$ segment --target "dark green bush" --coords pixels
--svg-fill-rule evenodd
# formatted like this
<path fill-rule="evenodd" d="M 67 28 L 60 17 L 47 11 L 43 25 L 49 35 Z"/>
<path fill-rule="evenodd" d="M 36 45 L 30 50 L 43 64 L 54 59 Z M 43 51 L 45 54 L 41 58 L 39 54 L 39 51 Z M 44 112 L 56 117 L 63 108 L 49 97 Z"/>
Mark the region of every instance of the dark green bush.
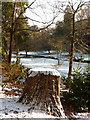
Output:
<path fill-rule="evenodd" d="M 89 65 L 85 65 L 87 66 L 83 68 L 79 66 L 75 69 L 74 69 L 71 81 L 70 82 L 68 82 L 68 79 L 65 80 L 67 81 L 65 81 L 67 85 L 70 83 L 69 88 L 69 93 L 66 93 L 65 96 L 69 101 L 70 102 L 74 104 L 75 105 L 75 109 L 80 111 L 83 110 L 87 110 L 87 108 L 89 112 L 90 110 L 90 64 L 87 64 Z"/>

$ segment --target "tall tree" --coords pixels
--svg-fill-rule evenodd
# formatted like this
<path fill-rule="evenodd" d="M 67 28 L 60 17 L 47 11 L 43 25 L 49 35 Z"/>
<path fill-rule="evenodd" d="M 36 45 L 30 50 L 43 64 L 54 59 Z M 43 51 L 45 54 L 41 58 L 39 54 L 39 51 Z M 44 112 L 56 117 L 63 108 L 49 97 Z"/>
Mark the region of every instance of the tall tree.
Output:
<path fill-rule="evenodd" d="M 11 15 L 12 7 L 12 3 L 10 2 L 11 3 L 7 2 L 8 3 L 3 2 L 2 5 L 2 45 L 3 51 L 5 55 L 8 55 L 9 43 L 10 39 L 10 35 L 11 23 Z M 8 11 L 8 12 L 7 13 L 7 11 Z"/>
<path fill-rule="evenodd" d="M 70 43 L 70 54 L 69 65 L 69 69 L 68 76 L 71 80 L 72 70 L 73 63 L 74 53 L 76 49 L 75 46 L 76 44 L 77 46 L 78 42 L 83 49 L 83 46 L 88 46 L 85 44 L 85 41 L 79 40 L 78 40 L 83 32 L 83 28 L 85 31 L 87 27 L 81 28 L 79 28 L 83 26 L 81 25 L 81 26 L 78 24 L 76 22 L 76 18 L 77 14 L 79 15 L 82 10 L 82 16 L 81 16 L 84 20 L 85 18 L 85 14 L 84 16 L 85 10 L 84 11 L 83 6 L 87 3 L 85 2 L 84 2 L 81 0 L 75 3 L 73 2 L 75 1 L 72 1 L 68 2 L 68 3 L 65 10 L 61 9 L 63 8 L 59 8 L 63 13 L 64 11 L 65 16 L 64 14 L 64 22 L 62 22 L 63 27 L 61 29 L 61 25 L 57 27 L 56 31 L 57 30 L 58 31 L 57 34 L 59 37 L 61 33 L 65 33 L 63 34 L 62 34 L 66 40 L 67 41 Z M 78 18 L 80 22 L 79 23 L 81 24 L 82 22 L 81 18 L 79 16 Z M 84 35 L 83 36 L 84 38 Z M 82 44 L 83 42 L 83 45 Z M 87 47 L 86 48 L 87 50 Z"/>
<path fill-rule="evenodd" d="M 22 17 L 24 17 L 24 14 L 27 8 L 28 8 L 36 1 L 34 1 L 28 5 L 27 3 L 23 2 L 18 2 L 14 1 L 16 2 L 6 2 L 8 3 L 4 2 L 2 4 L 2 11 L 3 9 L 2 14 L 2 21 L 3 19 L 2 25 L 2 29 L 3 33 L 6 33 L 2 35 L 4 36 L 3 37 L 6 42 L 8 45 L 8 53 L 7 51 L 8 56 L 8 60 L 9 64 L 11 62 L 12 48 L 14 38 L 15 32 L 16 27 L 18 29 L 23 27 L 27 27 L 23 25 L 25 25 L 25 22 L 27 25 L 27 21 L 23 19 L 21 20 L 20 22 L 20 17 L 24 18 Z M 6 40 L 7 38 L 6 36 L 8 35 L 8 40 Z"/>
<path fill-rule="evenodd" d="M 67 5 L 65 10 L 64 19 L 64 31 L 67 38 L 68 36 L 70 40 L 70 36 L 72 31 L 72 11 L 70 6 L 68 5 Z"/>
<path fill-rule="evenodd" d="M 76 14 L 80 11 L 83 5 L 85 5 L 85 3 L 81 1 L 80 1 L 77 6 L 78 7 L 74 8 L 74 3 L 73 2 L 69 2 L 69 4 L 68 4 L 71 9 L 69 13 L 73 14 L 72 15 L 71 20 L 72 18 L 72 25 L 71 38 L 71 49 L 70 54 L 69 67 L 68 77 L 71 79 L 72 72 L 72 68 L 73 62 L 74 53 L 75 49 L 74 51 L 74 45 L 76 41 L 75 34 L 76 34 L 75 31 L 76 28 L 75 23 L 75 18 Z"/>

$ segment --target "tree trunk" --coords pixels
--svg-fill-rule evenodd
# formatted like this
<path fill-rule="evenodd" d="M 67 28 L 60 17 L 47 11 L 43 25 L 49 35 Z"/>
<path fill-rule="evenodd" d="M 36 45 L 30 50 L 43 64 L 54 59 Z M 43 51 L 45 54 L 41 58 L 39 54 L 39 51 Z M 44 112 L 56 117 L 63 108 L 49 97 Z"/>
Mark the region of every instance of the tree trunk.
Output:
<path fill-rule="evenodd" d="M 71 48 L 70 57 L 69 64 L 69 68 L 68 77 L 70 81 L 72 74 L 72 67 L 73 63 L 74 51 L 74 47 L 75 35 L 75 12 L 73 15 L 73 24 L 72 35 Z"/>
<path fill-rule="evenodd" d="M 51 115 L 58 116 L 58 117 L 63 116 L 65 117 L 65 114 L 64 114 L 62 106 L 60 100 L 60 76 L 53 76 L 49 74 L 48 75 L 44 75 L 43 73 L 38 72 L 38 74 L 36 76 L 32 77 L 28 77 L 28 79 L 26 81 L 25 86 L 23 90 L 23 93 L 19 100 L 19 102 L 26 103 L 24 104 L 29 104 L 31 108 L 32 109 L 36 109 L 44 111 L 49 114 Z"/>
<path fill-rule="evenodd" d="M 71 43 L 71 48 L 70 59 L 69 66 L 69 70 L 68 77 L 71 78 L 72 72 L 73 59 L 74 53 L 74 43 Z"/>
<path fill-rule="evenodd" d="M 14 34 L 13 35 L 14 29 L 14 20 L 15 8 L 16 2 L 14 2 L 14 5 L 12 13 L 12 20 L 11 29 L 10 33 L 11 31 L 10 35 L 10 39 L 9 50 L 8 63 L 11 63 L 11 59 L 12 51 L 12 45 Z"/>
<path fill-rule="evenodd" d="M 10 38 L 10 43 L 9 50 L 8 63 L 11 63 L 11 59 L 12 51 L 12 47 L 13 35 L 13 30 L 11 30 L 11 31 L 10 35 L 11 33 Z"/>

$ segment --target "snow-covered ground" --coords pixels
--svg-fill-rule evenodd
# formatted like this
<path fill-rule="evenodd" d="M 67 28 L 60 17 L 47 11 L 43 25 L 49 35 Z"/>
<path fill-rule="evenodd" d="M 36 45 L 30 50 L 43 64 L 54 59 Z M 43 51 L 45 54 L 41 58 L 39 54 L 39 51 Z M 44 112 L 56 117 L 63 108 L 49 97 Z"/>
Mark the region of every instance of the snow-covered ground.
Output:
<path fill-rule="evenodd" d="M 49 59 L 45 58 L 20 58 L 20 62 L 25 66 L 29 68 L 40 67 L 47 67 L 51 68 L 49 67 L 55 68 L 61 72 L 63 73 L 67 73 L 68 71 L 68 67 L 69 63 L 68 58 L 67 56 L 70 54 L 66 52 L 67 53 L 62 53 L 62 55 L 67 55 L 66 56 L 67 57 L 63 56 L 61 57 L 60 60 L 60 65 L 56 65 L 58 64 L 58 61 L 54 59 L 51 59 L 47 58 Z M 43 51 L 41 52 L 28 52 L 28 55 L 41 55 L 45 57 L 46 56 L 47 57 L 48 56 L 55 57 L 56 59 L 57 55 L 58 54 L 52 53 L 54 54 L 45 54 L 49 52 L 47 51 Z M 75 57 L 79 58 L 80 57 L 82 56 L 84 59 L 85 60 L 90 60 L 90 54 L 85 54 L 75 53 Z M 79 63 L 82 67 L 85 66 L 86 63 L 81 63 L 73 62 L 73 67 L 76 67 Z M 14 55 L 14 57 L 17 55 L 13 54 L 12 57 L 12 62 L 15 62 L 16 60 L 17 59 L 13 58 Z M 25 55 L 25 51 L 21 51 L 23 52 L 19 52 L 19 55 Z M 56 51 L 52 51 L 50 52 L 54 52 Z"/>
<path fill-rule="evenodd" d="M 1 86 L 0 89 L 0 118 L 45 118 L 43 119 L 51 118 L 55 119 L 58 117 L 50 115 L 49 115 L 44 112 L 45 111 L 35 110 L 31 110 L 29 105 L 25 105 L 21 103 L 17 102 L 19 98 L 19 96 L 8 96 L 3 93 L 2 88 Z M 90 114 L 88 113 L 78 113 L 75 115 L 73 114 L 74 117 L 78 119 L 79 117 L 79 120 L 83 118 L 83 120 L 90 120 Z M 66 119 L 68 120 L 68 118 Z"/>
<path fill-rule="evenodd" d="M 53 59 L 41 58 L 20 58 L 20 62 L 23 63 L 21 64 L 28 68 L 41 68 L 39 67 L 46 68 L 51 68 L 55 69 L 59 71 L 61 75 L 65 75 L 66 76 L 68 72 L 68 67 L 69 69 L 68 65 L 69 67 L 69 61 L 67 60 L 68 61 L 64 60 L 61 60 L 61 64 L 59 65 L 58 66 L 58 61 Z M 76 68 L 78 64 L 82 65 L 80 66 L 83 67 L 87 64 L 85 63 L 83 63 L 73 62 L 73 68 Z M 16 58 L 12 58 L 12 61 L 16 61 Z"/>
<path fill-rule="evenodd" d="M 57 119 L 56 118 L 55 116 L 47 115 L 45 112 L 37 110 L 30 110 L 30 106 L 29 105 L 25 105 L 21 103 L 17 103 L 19 96 L 15 97 L 17 96 L 9 96 L 5 95 L 2 91 L 2 87 L 0 87 L 0 118 L 53 118 Z M 39 67 L 46 68 L 50 68 L 55 69 L 59 71 L 60 75 L 67 75 L 68 71 L 68 67 L 69 63 L 67 59 L 67 61 L 62 60 L 60 65 L 57 65 L 57 60 L 42 58 L 21 58 L 20 61 L 25 67 L 32 68 L 41 68 Z M 76 115 L 72 115 L 76 118 L 80 118 L 84 120 L 88 119 L 89 120 L 90 120 L 90 114 L 88 113 L 77 113 Z M 73 63 L 73 67 L 75 67 L 79 64 L 75 62 Z M 81 65 L 83 68 L 86 64 L 85 63 L 81 63 Z M 17 59 L 13 58 L 12 57 L 12 61 L 14 61 Z M 85 56 L 85 59 L 88 59 L 88 56 Z M 4 89 L 8 89 L 8 90 L 10 89 L 6 88 Z M 29 54 L 31 54 L 30 52 Z M 34 52 L 33 54 L 35 54 Z"/>
<path fill-rule="evenodd" d="M 4 94 L 3 95 L 2 88 L 0 85 L 0 118 L 57 118 L 57 117 L 50 115 L 49 115 L 42 111 L 38 110 L 30 110 L 30 106 L 29 105 L 25 105 L 21 103 L 19 103 L 17 102 L 19 98 L 19 96 L 8 96 Z"/>

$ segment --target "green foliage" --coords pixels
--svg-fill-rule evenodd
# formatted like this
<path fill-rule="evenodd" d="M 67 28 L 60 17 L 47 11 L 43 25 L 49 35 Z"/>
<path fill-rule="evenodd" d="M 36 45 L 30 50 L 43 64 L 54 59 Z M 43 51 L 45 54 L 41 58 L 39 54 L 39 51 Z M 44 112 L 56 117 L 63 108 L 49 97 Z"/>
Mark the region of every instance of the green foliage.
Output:
<path fill-rule="evenodd" d="M 61 78 L 63 82 L 66 86 L 66 88 L 70 88 L 71 82 L 71 81 L 68 77 L 64 76 L 61 77 L 63 78 Z"/>
<path fill-rule="evenodd" d="M 3 56 L 2 55 L 3 59 L 6 59 L 9 53 L 10 49 L 10 45 L 12 46 L 11 51 L 12 53 L 12 50 L 18 51 L 16 50 L 19 48 L 21 49 L 22 44 L 24 44 L 24 40 L 25 41 L 29 39 L 29 33 L 25 31 L 20 31 L 16 32 L 11 32 L 13 28 L 13 30 L 14 31 L 17 29 L 22 29 L 23 27 L 23 29 L 28 27 L 28 23 L 26 19 L 20 19 L 20 18 L 24 18 L 24 14 L 25 12 L 24 10 L 25 8 L 28 4 L 25 2 L 2 2 L 2 44 L 3 50 L 2 48 Z M 13 40 L 11 44 L 11 33 L 14 33 L 13 34 Z M 12 26 L 12 21 L 13 23 L 13 27 Z M 13 17 L 13 21 L 12 19 Z M 19 19 L 18 17 L 19 16 Z"/>
<path fill-rule="evenodd" d="M 74 70 L 73 76 L 71 81 L 70 84 L 69 89 L 70 89 L 69 93 L 66 93 L 65 96 L 69 101 L 75 105 L 75 109 L 78 110 L 86 110 L 88 107 L 88 111 L 90 111 L 90 97 L 89 99 L 90 95 L 90 65 L 88 64 L 89 65 L 85 65 L 87 66 L 83 68 L 79 66 L 75 69 Z M 67 84 L 67 80 L 66 78 L 66 82 Z"/>
<path fill-rule="evenodd" d="M 17 82 L 20 80 L 18 79 L 25 78 L 26 78 L 26 70 L 21 64 L 17 64 L 13 63 L 14 64 L 3 63 L 4 68 L 3 73 L 8 79 L 9 82 Z"/>
<path fill-rule="evenodd" d="M 65 31 L 64 24 L 63 22 L 57 22 L 56 27 L 54 32 L 54 36 L 57 37 L 61 37 L 65 35 Z"/>
<path fill-rule="evenodd" d="M 65 9 L 64 22 L 64 26 L 65 30 L 64 31 L 67 37 L 70 37 L 70 35 L 72 31 L 72 8 L 71 10 L 70 6 L 67 5 L 66 9 Z"/>

